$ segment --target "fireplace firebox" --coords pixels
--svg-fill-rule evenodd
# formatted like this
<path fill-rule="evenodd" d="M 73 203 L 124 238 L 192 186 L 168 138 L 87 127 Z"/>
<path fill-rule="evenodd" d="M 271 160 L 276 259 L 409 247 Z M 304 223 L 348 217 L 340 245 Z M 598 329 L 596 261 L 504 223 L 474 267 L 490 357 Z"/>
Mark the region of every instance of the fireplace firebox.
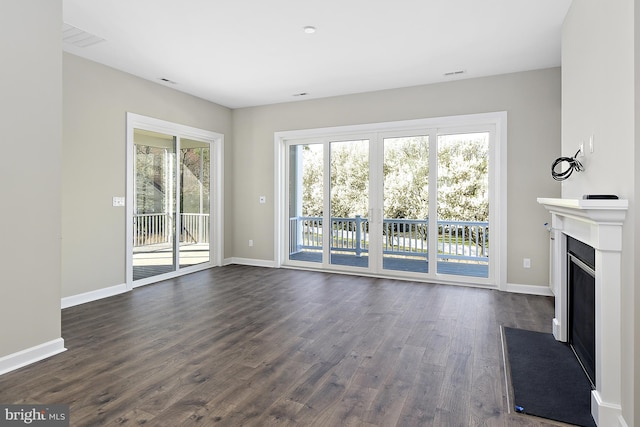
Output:
<path fill-rule="evenodd" d="M 587 244 L 567 236 L 568 326 L 568 342 L 589 379 L 593 388 L 595 389 L 596 369 L 595 294 L 595 250 Z"/>

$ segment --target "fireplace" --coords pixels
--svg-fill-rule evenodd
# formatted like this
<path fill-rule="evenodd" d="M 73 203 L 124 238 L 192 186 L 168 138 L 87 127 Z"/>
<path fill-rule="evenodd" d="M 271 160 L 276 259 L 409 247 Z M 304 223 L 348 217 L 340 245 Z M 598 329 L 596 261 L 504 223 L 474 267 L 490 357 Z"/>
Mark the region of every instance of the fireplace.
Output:
<path fill-rule="evenodd" d="M 595 389 L 596 351 L 595 312 L 595 250 L 590 246 L 571 237 L 567 236 L 567 263 L 568 305 L 568 342 L 592 385 Z"/>
<path fill-rule="evenodd" d="M 555 297 L 555 314 L 552 324 L 553 333 L 556 339 L 564 342 L 575 341 L 575 332 L 570 324 L 570 293 L 578 294 L 587 299 L 586 306 L 593 305 L 593 333 L 578 332 L 583 349 L 594 350 L 592 371 L 594 388 L 591 393 L 591 412 L 598 426 L 622 426 L 621 395 L 621 333 L 620 329 L 622 228 L 628 206 L 628 200 L 564 199 L 538 198 L 539 202 L 552 214 L 551 231 L 551 268 L 550 285 Z M 576 256 L 576 242 L 580 242 L 593 250 L 592 276 L 588 270 L 580 267 L 590 266 L 589 262 L 577 261 L 581 256 Z M 569 281 L 569 276 L 580 277 L 580 282 L 589 282 L 593 277 L 593 291 L 572 290 Z M 584 283 L 576 285 L 582 289 Z M 578 318 L 585 317 L 583 312 Z"/>

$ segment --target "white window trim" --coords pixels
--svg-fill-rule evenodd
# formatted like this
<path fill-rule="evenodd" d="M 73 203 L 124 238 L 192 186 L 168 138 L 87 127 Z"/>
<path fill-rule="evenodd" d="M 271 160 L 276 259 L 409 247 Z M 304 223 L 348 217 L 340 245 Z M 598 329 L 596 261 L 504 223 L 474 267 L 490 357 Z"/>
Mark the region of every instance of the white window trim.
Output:
<path fill-rule="evenodd" d="M 356 135 L 375 132 L 409 132 L 418 130 L 446 128 L 446 131 L 476 126 L 493 126 L 496 130 L 491 152 L 493 168 L 489 178 L 494 193 L 490 202 L 492 206 L 491 218 L 492 230 L 492 240 L 499 242 L 493 254 L 495 268 L 486 287 L 507 290 L 507 178 L 507 111 L 495 112 L 376 123 L 274 132 L 274 168 L 274 216 L 276 220 L 274 226 L 274 267 L 284 267 L 283 261 L 286 259 L 283 235 L 287 199 L 286 188 L 286 141 L 303 139 L 316 140 L 328 137 Z"/>
<path fill-rule="evenodd" d="M 212 169 L 210 203 L 211 223 L 210 234 L 210 261 L 185 269 L 140 280 L 136 283 L 136 287 L 200 270 L 222 265 L 224 257 L 223 251 L 224 245 L 224 219 L 223 215 L 224 185 L 223 179 L 224 175 L 224 134 L 162 120 L 133 113 L 127 112 L 126 118 L 127 134 L 126 173 L 126 264 L 126 286 L 128 291 L 133 288 L 133 268 L 131 255 L 133 251 L 133 239 L 134 177 L 133 162 L 134 150 L 134 129 L 142 129 L 176 136 L 182 138 L 190 138 L 211 143 L 211 165 Z"/>

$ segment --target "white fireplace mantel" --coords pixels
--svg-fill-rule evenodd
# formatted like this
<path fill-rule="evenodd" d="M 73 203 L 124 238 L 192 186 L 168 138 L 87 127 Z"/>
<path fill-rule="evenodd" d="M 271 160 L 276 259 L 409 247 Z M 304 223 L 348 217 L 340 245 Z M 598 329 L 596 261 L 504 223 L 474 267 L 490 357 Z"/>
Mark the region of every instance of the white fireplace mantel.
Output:
<path fill-rule="evenodd" d="M 567 310 L 568 312 L 566 236 L 572 237 L 587 244 L 595 249 L 595 273 L 596 313 L 595 325 L 596 345 L 596 389 L 592 391 L 591 412 L 598 426 L 614 426 L 621 425 L 621 346 L 620 317 L 622 228 L 628 207 L 628 201 L 619 199 L 582 199 L 538 198 L 537 202 L 541 204 L 552 214 L 551 231 L 551 284 L 555 297 L 555 317 L 553 321 L 553 333 L 557 340 L 566 342 L 568 337 Z"/>
<path fill-rule="evenodd" d="M 625 218 L 628 207 L 628 201 L 621 199 L 576 199 L 554 198 L 537 198 L 538 203 L 544 205 L 548 210 L 569 216 L 576 216 L 596 222 L 600 221 L 609 222 L 617 222 L 621 223 Z"/>

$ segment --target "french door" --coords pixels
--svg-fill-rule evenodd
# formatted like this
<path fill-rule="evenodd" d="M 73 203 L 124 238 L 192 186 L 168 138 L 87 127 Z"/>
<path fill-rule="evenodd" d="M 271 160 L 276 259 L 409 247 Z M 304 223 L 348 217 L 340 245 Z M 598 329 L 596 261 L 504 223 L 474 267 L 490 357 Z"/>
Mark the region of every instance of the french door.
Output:
<path fill-rule="evenodd" d="M 329 260 L 330 265 L 364 268 L 369 268 L 369 245 L 370 221 L 369 217 L 370 197 L 370 139 L 363 138 L 355 140 L 330 141 L 328 145 L 329 149 L 329 163 L 330 167 L 328 199 L 329 203 L 328 210 L 330 217 L 327 222 L 330 226 L 330 231 L 328 249 L 330 255 Z"/>
<path fill-rule="evenodd" d="M 382 266 L 384 270 L 401 271 L 410 271 L 424 273 L 429 273 L 429 217 L 430 195 L 434 193 L 430 187 L 430 174 L 434 170 L 430 166 L 430 134 L 417 134 L 402 136 L 391 134 L 383 137 L 381 142 L 383 154 L 382 159 L 382 204 L 384 218 L 381 231 L 383 262 Z"/>
<path fill-rule="evenodd" d="M 140 116 L 128 115 L 128 160 L 127 235 L 127 283 L 132 287 L 154 282 L 166 278 L 220 264 L 219 225 L 219 166 L 221 135 Z"/>
<path fill-rule="evenodd" d="M 288 217 L 284 228 L 287 245 L 283 253 L 283 264 L 296 266 L 417 278 L 445 277 L 452 281 L 492 284 L 494 265 L 489 251 L 492 216 L 492 174 L 496 127 L 492 124 L 388 131 L 343 136 L 329 135 L 316 138 L 285 139 L 287 182 L 286 188 Z"/>

